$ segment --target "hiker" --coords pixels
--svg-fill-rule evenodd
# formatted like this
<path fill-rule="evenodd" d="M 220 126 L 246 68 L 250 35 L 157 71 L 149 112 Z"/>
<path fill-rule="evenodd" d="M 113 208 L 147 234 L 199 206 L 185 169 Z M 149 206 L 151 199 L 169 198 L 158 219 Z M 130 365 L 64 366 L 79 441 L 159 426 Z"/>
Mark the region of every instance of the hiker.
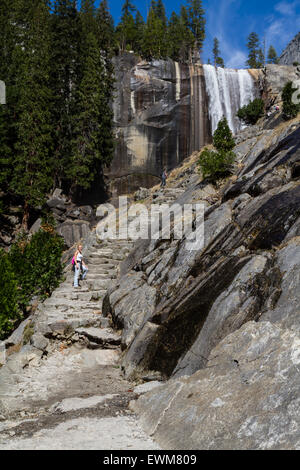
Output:
<path fill-rule="evenodd" d="M 82 277 L 81 279 L 84 280 L 86 276 L 88 271 L 88 267 L 86 265 L 83 260 L 82 249 L 82 245 L 78 245 L 78 248 L 75 253 L 74 258 L 75 269 L 74 280 L 74 286 L 75 288 L 80 287 L 79 282 L 78 284 L 79 276 L 81 271 L 83 272 Z"/>
<path fill-rule="evenodd" d="M 165 187 L 166 185 L 166 180 L 168 176 L 166 168 L 164 168 L 161 178 L 162 178 L 161 187 Z"/>

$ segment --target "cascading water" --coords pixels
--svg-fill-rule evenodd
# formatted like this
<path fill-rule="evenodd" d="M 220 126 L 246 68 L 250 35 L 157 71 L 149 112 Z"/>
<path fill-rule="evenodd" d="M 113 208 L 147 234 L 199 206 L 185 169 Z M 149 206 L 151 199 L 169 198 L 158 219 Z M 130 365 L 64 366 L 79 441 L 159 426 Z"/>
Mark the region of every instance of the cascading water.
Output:
<path fill-rule="evenodd" d="M 235 116 L 240 107 L 246 105 L 254 99 L 256 94 L 254 81 L 247 70 L 240 70 L 217 68 L 211 65 L 203 65 L 206 89 L 209 100 L 209 114 L 211 122 L 212 134 L 216 129 L 219 121 L 225 116 L 232 131 L 235 134 L 243 127 L 242 122 Z"/>

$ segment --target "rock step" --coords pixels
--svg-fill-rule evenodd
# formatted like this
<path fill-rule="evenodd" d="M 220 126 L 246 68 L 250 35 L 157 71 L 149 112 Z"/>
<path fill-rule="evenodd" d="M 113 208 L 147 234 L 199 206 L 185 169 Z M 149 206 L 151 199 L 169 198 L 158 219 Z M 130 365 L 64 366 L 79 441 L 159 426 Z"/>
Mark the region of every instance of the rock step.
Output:
<path fill-rule="evenodd" d="M 103 259 L 107 260 L 106 259 L 114 261 L 122 261 L 126 256 L 126 254 L 115 252 L 117 253 L 106 255 L 104 255 L 97 253 L 90 254 L 88 257 L 88 261 L 86 262 L 90 263 L 94 260 Z"/>
<path fill-rule="evenodd" d="M 106 290 L 103 289 L 102 291 L 96 290 L 89 290 L 86 292 L 82 292 L 80 288 L 80 290 L 72 291 L 67 291 L 64 293 L 59 293 L 56 295 L 51 297 L 59 302 L 64 302 L 67 298 L 71 301 L 78 301 L 76 300 L 88 302 L 95 300 L 98 300 L 106 294 Z"/>
<path fill-rule="evenodd" d="M 95 266 L 103 268 L 110 269 L 117 267 L 120 264 L 118 260 L 107 259 L 103 258 L 95 259 L 95 258 L 89 262 L 88 267 Z"/>
<path fill-rule="evenodd" d="M 104 328 L 100 329 L 92 327 L 87 328 L 77 328 L 74 332 L 86 338 L 91 342 L 93 346 L 98 345 L 102 347 L 109 346 L 119 346 L 121 342 L 121 336 L 114 332 L 108 328 Z"/>

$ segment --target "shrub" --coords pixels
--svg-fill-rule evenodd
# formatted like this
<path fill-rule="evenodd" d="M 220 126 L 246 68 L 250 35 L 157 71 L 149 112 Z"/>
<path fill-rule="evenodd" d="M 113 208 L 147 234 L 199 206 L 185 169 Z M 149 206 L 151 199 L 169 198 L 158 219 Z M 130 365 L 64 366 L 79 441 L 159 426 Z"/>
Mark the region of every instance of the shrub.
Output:
<path fill-rule="evenodd" d="M 0 341 L 13 330 L 15 322 L 21 318 L 20 311 L 18 305 L 18 286 L 14 271 L 7 254 L 2 249 L 0 252 L 0 277 L 1 281 L 0 286 Z"/>
<path fill-rule="evenodd" d="M 232 151 L 228 152 L 223 151 L 217 152 L 204 149 L 200 156 L 198 163 L 200 167 L 202 174 L 204 178 L 208 177 L 213 180 L 217 180 L 220 176 L 221 177 L 230 172 L 231 165 L 234 163 L 235 155 Z"/>
<path fill-rule="evenodd" d="M 285 87 L 284 87 L 282 92 L 283 108 L 283 115 L 284 119 L 288 120 L 296 117 L 298 113 L 300 110 L 300 105 L 298 104 L 293 103 L 292 98 L 294 93 L 298 89 L 293 87 L 293 83 L 291 81 L 287 83 L 286 83 Z"/>
<path fill-rule="evenodd" d="M 0 274 L 3 281 L 0 290 L 0 337 L 5 335 L 13 329 L 14 325 L 13 321 L 21 319 L 32 297 L 36 295 L 42 298 L 49 296 L 54 289 L 58 286 L 62 279 L 63 267 L 61 259 L 64 243 L 62 238 L 56 234 L 52 226 L 48 224 L 44 224 L 40 230 L 30 238 L 24 234 L 21 235 L 16 243 L 12 245 L 9 253 L 1 253 Z"/>
<path fill-rule="evenodd" d="M 258 119 L 264 115 L 264 102 L 261 98 L 256 98 L 256 99 L 239 109 L 237 116 L 243 121 L 247 124 L 249 124 L 253 125 L 257 123 Z"/>

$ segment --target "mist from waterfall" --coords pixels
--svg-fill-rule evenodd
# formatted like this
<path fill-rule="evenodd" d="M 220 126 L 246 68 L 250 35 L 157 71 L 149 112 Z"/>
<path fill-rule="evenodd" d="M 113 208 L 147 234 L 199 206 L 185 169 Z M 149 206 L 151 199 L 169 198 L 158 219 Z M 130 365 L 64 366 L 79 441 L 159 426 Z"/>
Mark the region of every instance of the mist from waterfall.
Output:
<path fill-rule="evenodd" d="M 213 134 L 216 129 L 219 121 L 225 116 L 232 131 L 235 134 L 243 127 L 242 122 L 235 116 L 240 107 L 246 105 L 255 98 L 255 83 L 248 70 L 242 69 L 240 70 L 217 68 L 211 65 L 203 65 L 206 90 L 208 96 L 209 106 L 209 115 Z"/>

